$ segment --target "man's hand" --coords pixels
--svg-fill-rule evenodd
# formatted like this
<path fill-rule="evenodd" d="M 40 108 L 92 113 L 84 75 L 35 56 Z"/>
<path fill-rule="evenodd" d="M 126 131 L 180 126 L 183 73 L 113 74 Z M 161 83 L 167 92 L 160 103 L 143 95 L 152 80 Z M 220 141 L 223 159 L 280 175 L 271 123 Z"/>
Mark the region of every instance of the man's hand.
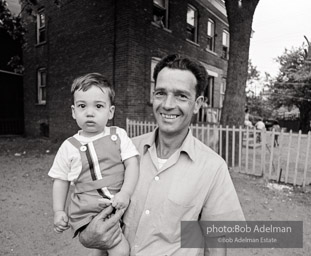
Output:
<path fill-rule="evenodd" d="M 96 216 L 93 219 L 88 225 L 80 234 L 79 239 L 82 245 L 88 248 L 100 249 L 101 250 L 106 250 L 111 248 L 118 244 L 121 240 L 121 234 L 122 232 L 120 226 L 119 221 L 123 214 L 123 211 L 118 211 L 114 214 L 110 215 L 114 208 L 110 205 L 103 210 Z"/>

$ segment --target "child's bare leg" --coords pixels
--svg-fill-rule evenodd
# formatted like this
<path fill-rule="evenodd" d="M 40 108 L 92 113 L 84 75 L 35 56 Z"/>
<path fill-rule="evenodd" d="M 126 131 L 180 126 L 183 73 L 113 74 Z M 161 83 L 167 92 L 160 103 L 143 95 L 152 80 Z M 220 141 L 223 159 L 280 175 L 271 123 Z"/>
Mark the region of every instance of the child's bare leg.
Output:
<path fill-rule="evenodd" d="M 128 242 L 125 238 L 123 234 L 122 233 L 122 238 L 120 242 L 114 247 L 108 250 L 108 255 L 111 256 L 128 256 L 130 255 L 130 251 Z"/>

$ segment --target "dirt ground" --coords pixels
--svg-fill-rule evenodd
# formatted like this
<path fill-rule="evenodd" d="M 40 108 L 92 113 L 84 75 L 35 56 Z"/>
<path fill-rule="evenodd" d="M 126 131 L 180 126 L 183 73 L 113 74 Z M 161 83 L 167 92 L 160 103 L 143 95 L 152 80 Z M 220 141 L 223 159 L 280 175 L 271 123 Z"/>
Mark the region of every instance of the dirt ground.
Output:
<path fill-rule="evenodd" d="M 17 138 L 0 138 L 0 240 L 0 255 L 47 256 L 57 255 L 62 256 L 81 256 L 87 254 L 87 250 L 80 245 L 76 239 L 72 239 L 69 231 L 61 235 L 53 233 L 53 218 L 51 192 L 52 188 L 52 180 L 46 175 L 51 164 L 59 144 L 44 140 L 33 140 L 16 137 Z M 250 256 L 251 255 L 266 256 L 282 255 L 286 256 L 301 255 L 311 255 L 311 203 L 310 192 L 297 189 L 286 188 L 281 190 L 271 188 L 263 178 L 257 178 L 232 171 L 231 174 L 247 220 L 303 220 L 304 247 L 296 249 L 229 249 L 228 255 Z"/>

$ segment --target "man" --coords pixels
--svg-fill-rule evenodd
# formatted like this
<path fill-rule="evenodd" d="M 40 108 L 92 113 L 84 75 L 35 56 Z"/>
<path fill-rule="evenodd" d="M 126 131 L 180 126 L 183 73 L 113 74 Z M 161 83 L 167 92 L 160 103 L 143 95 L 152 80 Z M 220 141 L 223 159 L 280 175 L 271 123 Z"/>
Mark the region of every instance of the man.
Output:
<path fill-rule="evenodd" d="M 154 69 L 155 88 L 153 106 L 154 114 L 159 127 L 153 132 L 132 139 L 140 153 L 140 176 L 129 207 L 124 216 L 124 233 L 131 246 L 131 255 L 142 256 L 174 255 L 179 256 L 203 255 L 202 249 L 196 249 L 180 248 L 180 224 L 182 220 L 206 220 L 210 221 L 233 220 L 244 220 L 244 216 L 235 190 L 230 177 L 225 161 L 208 147 L 192 136 L 189 126 L 193 115 L 198 112 L 203 102 L 202 94 L 207 82 L 207 74 L 203 66 L 195 61 L 176 55 L 170 55 L 161 60 Z M 93 223 L 86 228 L 80 235 L 80 240 L 86 247 L 95 248 L 108 248 L 118 243 L 120 230 L 116 224 L 120 214 L 114 215 L 107 220 L 105 219 L 112 210 L 111 206 L 96 217 Z M 226 255 L 226 248 L 211 249 L 205 248 L 204 255 Z"/>

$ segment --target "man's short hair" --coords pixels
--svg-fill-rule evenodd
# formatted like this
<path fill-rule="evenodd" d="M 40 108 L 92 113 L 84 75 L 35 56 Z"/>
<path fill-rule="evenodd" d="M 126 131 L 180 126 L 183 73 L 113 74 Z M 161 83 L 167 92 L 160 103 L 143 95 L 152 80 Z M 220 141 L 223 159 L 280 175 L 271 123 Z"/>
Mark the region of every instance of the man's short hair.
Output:
<path fill-rule="evenodd" d="M 196 97 L 203 95 L 204 92 L 207 85 L 207 77 L 208 75 L 206 70 L 202 64 L 195 60 L 190 58 L 184 57 L 178 54 L 173 54 L 165 57 L 159 61 L 155 67 L 153 77 L 155 82 L 155 86 L 156 86 L 157 80 L 158 75 L 161 70 L 166 67 L 171 69 L 186 70 L 190 71 L 195 77 L 197 81 L 196 88 Z"/>
<path fill-rule="evenodd" d="M 97 73 L 89 73 L 87 74 L 79 77 L 74 80 L 72 84 L 71 89 L 72 100 L 74 103 L 74 93 L 79 90 L 86 91 L 92 87 L 93 86 L 95 86 L 102 90 L 105 89 L 107 90 L 109 98 L 110 98 L 111 105 L 114 105 L 115 96 L 115 92 L 107 78 L 102 75 L 103 74 Z"/>

